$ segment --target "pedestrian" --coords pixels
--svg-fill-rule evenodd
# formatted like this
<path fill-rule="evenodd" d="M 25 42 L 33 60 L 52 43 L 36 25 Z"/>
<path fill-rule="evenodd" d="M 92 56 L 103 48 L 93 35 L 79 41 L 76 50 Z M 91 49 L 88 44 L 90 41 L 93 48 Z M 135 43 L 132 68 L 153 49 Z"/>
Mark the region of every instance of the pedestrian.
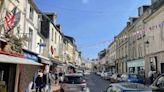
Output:
<path fill-rule="evenodd" d="M 55 76 L 55 84 L 58 84 L 58 73 L 56 71 Z"/>
<path fill-rule="evenodd" d="M 148 73 L 148 84 L 151 85 L 152 84 L 154 79 L 154 75 L 156 71 L 154 71 L 150 70 Z"/>
<path fill-rule="evenodd" d="M 36 85 L 36 92 L 38 92 L 39 89 L 39 92 L 41 92 L 41 91 L 43 87 L 43 75 L 42 70 L 39 70 L 38 73 L 38 75 L 35 81 Z"/>

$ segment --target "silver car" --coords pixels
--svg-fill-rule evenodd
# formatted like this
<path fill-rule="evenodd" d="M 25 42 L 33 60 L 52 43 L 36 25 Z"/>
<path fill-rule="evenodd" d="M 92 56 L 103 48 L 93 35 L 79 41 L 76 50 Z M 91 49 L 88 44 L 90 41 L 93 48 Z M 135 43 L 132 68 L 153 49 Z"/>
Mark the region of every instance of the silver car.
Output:
<path fill-rule="evenodd" d="M 64 91 L 65 92 L 89 92 L 89 88 L 88 90 L 86 82 L 83 78 L 83 75 L 81 74 L 66 74 L 64 78 L 64 80 L 61 87 Z"/>

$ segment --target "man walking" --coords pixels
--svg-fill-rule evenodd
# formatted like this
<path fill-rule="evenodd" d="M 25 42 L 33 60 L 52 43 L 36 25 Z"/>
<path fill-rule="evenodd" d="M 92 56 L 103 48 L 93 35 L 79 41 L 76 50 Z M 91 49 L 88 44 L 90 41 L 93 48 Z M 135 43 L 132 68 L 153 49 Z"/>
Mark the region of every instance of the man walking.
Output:
<path fill-rule="evenodd" d="M 41 70 L 39 70 L 38 73 L 38 75 L 35 81 L 36 85 L 36 92 L 38 92 L 39 89 L 39 92 L 41 92 L 41 91 L 43 87 L 43 74 Z"/>

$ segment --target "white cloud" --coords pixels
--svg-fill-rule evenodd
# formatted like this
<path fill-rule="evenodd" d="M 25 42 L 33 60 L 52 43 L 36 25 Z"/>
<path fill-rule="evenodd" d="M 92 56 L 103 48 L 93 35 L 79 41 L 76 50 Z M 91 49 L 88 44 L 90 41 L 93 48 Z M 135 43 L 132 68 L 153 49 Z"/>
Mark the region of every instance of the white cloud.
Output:
<path fill-rule="evenodd" d="M 90 0 L 82 0 L 82 3 L 87 4 L 89 1 Z"/>

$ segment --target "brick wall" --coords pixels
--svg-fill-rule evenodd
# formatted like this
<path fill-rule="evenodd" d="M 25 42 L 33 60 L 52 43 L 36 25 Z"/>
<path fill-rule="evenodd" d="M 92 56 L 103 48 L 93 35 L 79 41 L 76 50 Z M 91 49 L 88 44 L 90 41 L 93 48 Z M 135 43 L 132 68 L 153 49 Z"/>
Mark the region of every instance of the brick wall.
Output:
<path fill-rule="evenodd" d="M 25 90 L 28 86 L 28 85 L 32 80 L 34 75 L 37 71 L 39 67 L 38 66 L 28 65 L 23 65 L 23 67 L 20 78 L 20 85 L 19 86 L 20 92 L 24 92 Z"/>

